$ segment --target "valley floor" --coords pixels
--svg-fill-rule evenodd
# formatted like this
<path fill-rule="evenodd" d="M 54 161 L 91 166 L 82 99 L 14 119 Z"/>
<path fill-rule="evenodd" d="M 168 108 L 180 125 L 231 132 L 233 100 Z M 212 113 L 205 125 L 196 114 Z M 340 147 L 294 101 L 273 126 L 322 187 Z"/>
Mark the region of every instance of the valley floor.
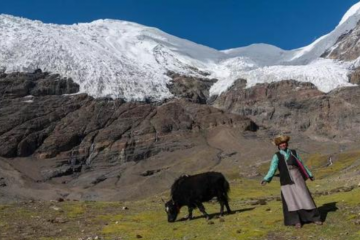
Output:
<path fill-rule="evenodd" d="M 283 240 L 294 239 L 353 240 L 360 239 L 360 180 L 359 169 L 360 152 L 344 153 L 332 166 L 327 167 L 323 166 L 324 156 L 311 156 L 306 163 L 312 164 L 317 180 L 308 184 L 325 222 L 323 226 L 307 224 L 300 230 L 290 227 L 283 226 L 282 208 L 279 200 L 280 192 L 279 184 L 277 179 L 266 186 L 260 186 L 261 176 L 254 179 L 242 179 L 236 178 L 231 180 L 230 206 L 235 213 L 222 217 L 218 217 L 219 205 L 215 202 L 206 203 L 205 207 L 212 217 L 209 221 L 203 218 L 199 211 L 194 211 L 195 219 L 188 221 L 180 221 L 188 213 L 186 208 L 181 209 L 180 220 L 174 223 L 168 223 L 161 198 L 168 199 L 168 193 L 157 195 L 140 201 L 126 202 L 110 202 L 68 201 L 61 199 L 54 201 L 33 201 L 19 202 L 0 206 L 0 239 L 39 239 L 43 240 L 78 239 L 120 239 L 124 240 L 139 239 L 169 240 L 212 239 L 254 239 Z M 259 165 L 259 172 L 263 174 L 269 164 Z"/>

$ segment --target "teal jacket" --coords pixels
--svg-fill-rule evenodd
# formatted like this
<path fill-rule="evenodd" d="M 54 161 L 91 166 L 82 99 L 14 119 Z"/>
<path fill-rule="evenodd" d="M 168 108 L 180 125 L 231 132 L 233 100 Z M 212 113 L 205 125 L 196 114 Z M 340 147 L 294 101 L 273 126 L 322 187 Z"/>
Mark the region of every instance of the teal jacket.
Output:
<path fill-rule="evenodd" d="M 266 175 L 263 180 L 267 182 L 270 182 L 275 174 L 278 168 L 278 164 L 279 160 L 276 154 L 274 154 L 271 163 L 268 173 Z M 314 176 L 312 174 L 311 172 L 304 163 L 301 159 L 298 154 L 296 154 L 296 158 L 301 162 L 304 167 L 310 178 Z M 280 150 L 280 152 L 285 158 L 285 160 L 288 160 L 290 156 L 291 152 L 290 149 L 286 149 L 284 152 L 284 150 Z"/>

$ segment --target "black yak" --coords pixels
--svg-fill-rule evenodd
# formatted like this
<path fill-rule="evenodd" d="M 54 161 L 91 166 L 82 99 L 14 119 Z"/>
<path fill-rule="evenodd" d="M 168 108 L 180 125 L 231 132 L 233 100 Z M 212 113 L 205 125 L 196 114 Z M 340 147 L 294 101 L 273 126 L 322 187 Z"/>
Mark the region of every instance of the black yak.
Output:
<path fill-rule="evenodd" d="M 171 188 L 171 200 L 165 203 L 165 209 L 167 213 L 168 217 L 168 222 L 174 222 L 176 219 L 181 207 L 186 206 L 188 207 L 188 214 L 187 218 L 190 220 L 192 217 L 192 213 L 193 209 L 198 208 L 204 215 L 208 220 L 210 216 L 206 213 L 205 208 L 202 203 L 210 200 L 216 197 L 221 206 L 220 210 L 220 214 L 223 216 L 224 204 L 229 214 L 231 211 L 228 202 L 228 193 L 230 189 L 229 183 L 221 173 L 215 172 L 207 172 L 205 173 L 199 174 L 191 176 L 187 175 L 179 178 L 174 182 Z"/>

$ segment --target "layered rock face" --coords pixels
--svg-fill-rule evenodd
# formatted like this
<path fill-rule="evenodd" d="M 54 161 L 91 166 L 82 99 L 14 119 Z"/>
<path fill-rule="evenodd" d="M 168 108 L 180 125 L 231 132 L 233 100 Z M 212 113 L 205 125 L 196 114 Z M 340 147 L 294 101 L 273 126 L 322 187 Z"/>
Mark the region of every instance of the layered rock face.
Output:
<path fill-rule="evenodd" d="M 207 132 L 220 127 L 229 128 L 235 131 L 256 131 L 257 127 L 250 119 L 237 115 L 225 112 L 208 105 L 194 103 L 185 99 L 171 100 L 166 102 L 153 104 L 137 102 L 128 103 L 120 99 L 95 99 L 85 94 L 73 94 L 78 91 L 78 86 L 69 79 L 63 79 L 58 76 L 36 71 L 35 73 L 21 74 L 2 74 L 0 78 L 0 92 L 2 93 L 0 101 L 0 142 L 0 156 L 7 158 L 16 165 L 19 161 L 10 159 L 28 159 L 25 165 L 31 165 L 31 159 L 39 163 L 30 170 L 37 173 L 33 180 L 43 182 L 59 179 L 60 183 L 78 187 L 85 187 L 94 186 L 112 177 L 112 171 L 130 162 L 136 163 L 151 158 L 156 158 L 157 154 L 174 153 L 202 146 L 207 146 L 206 139 Z M 141 175 L 146 176 L 156 173 L 159 169 L 151 170 L 145 170 Z M 35 175 L 23 167 L 17 166 L 23 170 L 25 175 Z M 219 152 L 215 151 L 209 154 L 210 160 Z"/>
<path fill-rule="evenodd" d="M 70 112 L 80 107 L 83 98 L 79 98 L 79 102 L 69 100 L 70 98 L 59 96 L 63 94 L 69 94 L 77 92 L 80 88 L 69 79 L 63 79 L 56 75 L 50 75 L 37 70 L 34 74 L 2 74 L 0 77 L 0 90 L 1 94 L 0 105 L 0 132 L 1 140 L 4 144 L 0 145 L 0 156 L 8 157 L 25 156 L 31 155 L 43 142 L 53 130 L 57 121 L 64 117 Z"/>
<path fill-rule="evenodd" d="M 24 74 L 4 75 L 0 80 L 2 94 L 0 126 L 1 140 L 7 143 L 1 146 L 0 155 L 6 157 L 25 157 L 34 154 L 42 158 L 50 158 L 74 149 L 82 155 L 88 156 L 87 150 L 93 145 L 93 150 L 99 152 L 106 150 L 123 154 L 125 161 L 141 160 L 161 150 L 161 143 L 164 138 L 168 138 L 172 133 L 181 134 L 193 133 L 220 125 L 236 126 L 245 129 L 251 129 L 251 121 L 240 116 L 225 113 L 210 106 L 194 104 L 185 100 L 173 100 L 163 104 L 127 103 L 121 100 L 101 99 L 96 100 L 84 94 L 69 96 L 59 96 L 63 93 L 74 93 L 79 89 L 71 80 L 63 79 L 54 80 L 56 76 L 36 73 L 32 74 Z M 159 145 L 158 149 L 154 145 Z"/>
<path fill-rule="evenodd" d="M 238 80 L 234 86 L 227 92 L 218 97 L 214 103 L 215 107 L 243 116 L 249 117 L 260 126 L 279 132 L 305 133 L 312 136 L 321 136 L 328 139 L 337 138 L 342 140 L 347 139 L 356 139 L 356 134 L 360 133 L 360 87 L 350 87 L 336 90 L 326 94 L 319 91 L 311 83 L 300 83 L 292 80 L 266 84 L 260 84 L 250 88 L 245 88 L 246 80 Z"/>

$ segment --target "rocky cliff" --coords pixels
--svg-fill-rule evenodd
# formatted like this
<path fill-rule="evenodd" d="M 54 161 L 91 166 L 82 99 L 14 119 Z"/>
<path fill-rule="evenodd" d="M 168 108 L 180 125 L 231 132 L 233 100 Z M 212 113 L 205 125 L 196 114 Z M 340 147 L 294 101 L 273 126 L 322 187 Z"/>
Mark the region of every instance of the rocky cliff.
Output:
<path fill-rule="evenodd" d="M 0 92 L 2 93 L 0 101 L 0 139 L 2 143 L 0 147 L 0 156 L 7 158 L 8 163 L 34 182 L 45 182 L 52 181 L 69 186 L 90 188 L 104 182 L 107 187 L 114 186 L 120 179 L 126 165 L 140 163 L 152 158 L 157 159 L 170 153 L 176 158 L 182 160 L 184 156 L 178 156 L 180 152 L 190 152 L 213 148 L 198 164 L 193 170 L 211 167 L 213 163 L 205 165 L 206 161 L 217 159 L 222 150 L 210 147 L 207 141 L 209 132 L 222 128 L 242 132 L 258 130 L 256 124 L 249 119 L 238 115 L 225 112 L 208 105 L 194 103 L 185 99 L 173 99 L 161 103 L 127 102 L 120 99 L 95 99 L 85 94 L 77 94 L 78 86 L 70 80 L 39 71 L 32 73 L 1 74 L 0 79 Z M 145 166 L 132 182 L 126 176 L 123 180 L 122 187 L 139 182 L 139 178 L 150 176 L 168 168 L 169 161 L 154 169 Z M 184 172 L 180 170 L 174 171 L 173 179 Z"/>
<path fill-rule="evenodd" d="M 336 138 L 340 141 L 349 140 L 356 140 L 356 136 L 360 131 L 360 87 L 357 86 L 338 89 L 327 94 L 319 91 L 310 83 L 301 83 L 291 80 L 267 84 L 260 84 L 250 88 L 245 88 L 246 80 L 238 80 L 234 86 L 226 93 L 219 96 L 214 103 L 215 107 L 228 111 L 232 113 L 251 118 L 255 123 L 267 129 L 271 129 L 276 132 L 280 132 L 303 133 L 309 136 L 330 139 Z"/>

